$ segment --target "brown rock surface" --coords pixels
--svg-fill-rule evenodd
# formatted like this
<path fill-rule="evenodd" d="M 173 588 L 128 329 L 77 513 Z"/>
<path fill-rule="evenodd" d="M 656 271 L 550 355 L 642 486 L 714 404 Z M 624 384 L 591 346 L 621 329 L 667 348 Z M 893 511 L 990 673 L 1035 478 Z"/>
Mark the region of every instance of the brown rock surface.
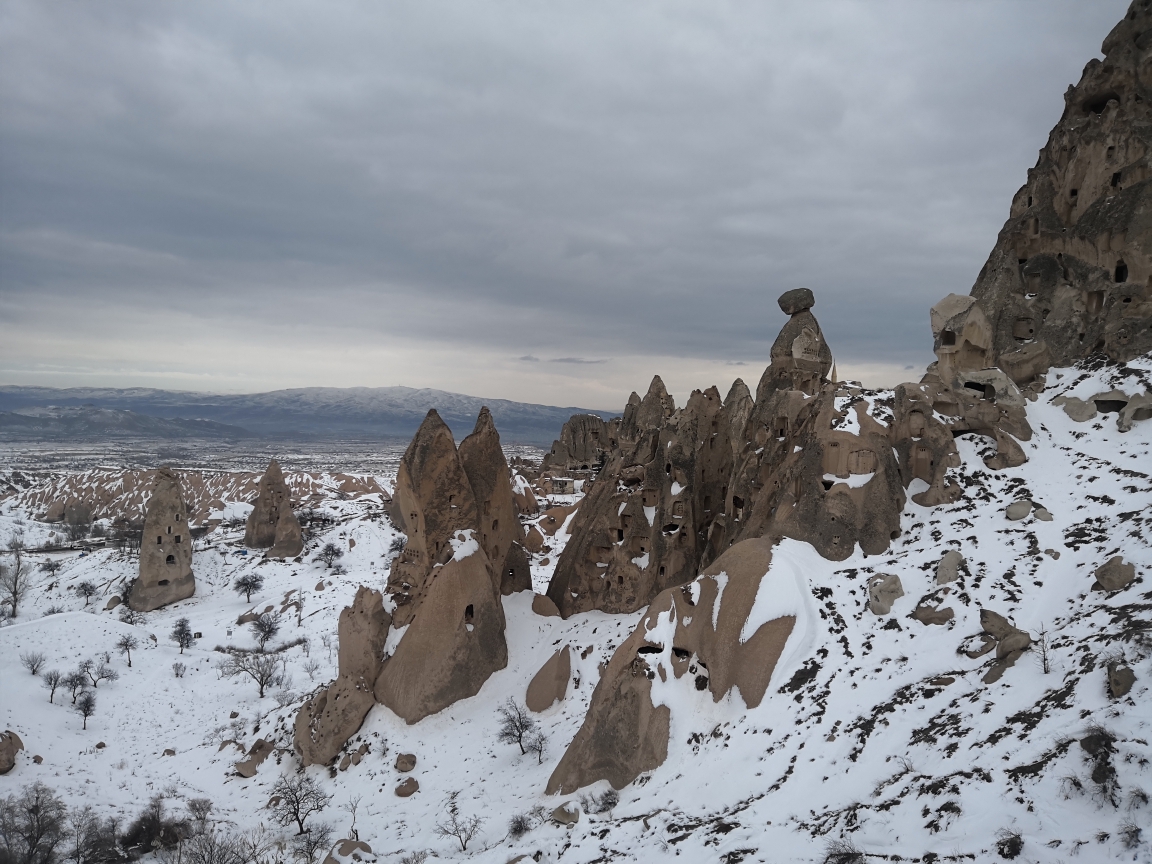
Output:
<path fill-rule="evenodd" d="M 405 798 L 409 797 L 419 790 L 419 784 L 417 780 L 411 776 L 401 781 L 395 789 L 395 794 L 399 797 Z"/>
<path fill-rule="evenodd" d="M 402 754 L 397 755 L 394 765 L 395 769 L 400 772 L 405 773 L 412 771 L 415 767 L 418 758 L 413 754 Z"/>
<path fill-rule="evenodd" d="M 528 687 L 525 702 L 529 710 L 537 713 L 547 710 L 556 702 L 564 699 L 571 674 L 570 648 L 566 644 L 549 658 L 533 678 Z"/>
<path fill-rule="evenodd" d="M 291 497 L 278 462 L 272 459 L 258 486 L 257 499 L 246 523 L 245 545 L 252 548 L 270 548 L 269 557 L 291 558 L 301 553 L 303 545 L 300 525 L 291 508 Z"/>
<path fill-rule="evenodd" d="M 247 758 L 235 764 L 236 771 L 241 777 L 250 778 L 255 776 L 259 767 L 275 749 L 274 742 L 260 738 L 256 741 L 247 753 Z"/>
<path fill-rule="evenodd" d="M 157 471 L 146 510 L 139 557 L 139 576 L 133 584 L 127 600 L 128 605 L 135 611 L 150 611 L 192 596 L 196 588 L 192 568 L 192 540 L 188 523 L 188 513 L 181 493 L 179 481 L 171 469 L 165 467 Z"/>
<path fill-rule="evenodd" d="M 1124 561 L 1122 556 L 1115 556 L 1095 570 L 1094 574 L 1097 581 L 1092 587 L 1109 592 L 1121 590 L 1125 588 L 1135 580 L 1135 567 L 1133 563 Z"/>
<path fill-rule="evenodd" d="M 354 839 L 340 839 L 324 859 L 323 864 L 360 864 L 365 861 L 369 864 L 378 860 L 368 843 Z"/>
<path fill-rule="evenodd" d="M 870 611 L 879 616 L 889 614 L 896 599 L 904 596 L 901 580 L 894 574 L 878 574 L 869 578 L 868 587 L 869 607 Z"/>
<path fill-rule="evenodd" d="M 504 581 L 506 559 L 514 543 L 520 541 L 521 529 L 513 498 L 510 472 L 489 410 L 485 407 L 480 410 L 473 432 L 462 441 L 459 448 L 459 458 L 471 488 L 478 512 L 478 538 L 491 567 L 495 590 L 500 591 Z"/>
<path fill-rule="evenodd" d="M 534 594 L 532 602 L 532 611 L 535 613 L 544 617 L 559 617 L 560 614 L 554 603 L 546 595 Z"/>
<path fill-rule="evenodd" d="M 595 470 L 613 444 L 612 441 L 618 421 L 605 421 L 597 415 L 587 414 L 572 415 L 562 428 L 560 438 L 553 442 L 550 452 L 546 454 L 541 464 L 541 472 L 551 470 L 570 471 Z"/>
<path fill-rule="evenodd" d="M 297 715 L 294 728 L 294 745 L 305 767 L 314 764 L 327 764 L 333 760 L 349 739 L 360 727 L 365 717 L 375 702 L 373 688 L 380 671 L 382 658 L 391 620 L 383 605 L 381 593 L 360 586 L 352 604 L 341 612 L 338 625 L 339 643 L 339 673 L 337 679 L 304 704 Z"/>
<path fill-rule="evenodd" d="M 7 730 L 0 734 L 0 775 L 4 775 L 11 771 L 15 764 L 16 754 L 25 748 L 22 741 L 15 731 Z"/>
<path fill-rule="evenodd" d="M 1131 668 L 1116 662 L 1108 663 L 1107 672 L 1108 691 L 1113 698 L 1121 698 L 1127 695 L 1136 681 L 1136 676 Z"/>

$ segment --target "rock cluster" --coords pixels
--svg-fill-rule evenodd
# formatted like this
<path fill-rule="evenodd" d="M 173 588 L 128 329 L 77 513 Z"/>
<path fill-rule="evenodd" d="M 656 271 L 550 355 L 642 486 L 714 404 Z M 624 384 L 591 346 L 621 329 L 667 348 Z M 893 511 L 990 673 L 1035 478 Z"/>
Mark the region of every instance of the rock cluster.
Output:
<path fill-rule="evenodd" d="M 1152 248 L 1146 243 L 1152 229 L 1148 126 L 1152 121 L 1152 99 L 1147 76 L 1148 32 L 1152 25 L 1152 7 L 1138 1 L 1102 43 L 1103 60 L 1093 59 L 1085 66 L 1080 82 L 1065 93 L 1065 109 L 1026 181 L 1013 198 L 1010 215 L 971 292 L 987 319 L 985 364 L 1001 368 L 1018 386 L 1027 386 L 1052 365 L 1068 366 L 1096 351 L 1123 362 L 1152 350 Z"/>
<path fill-rule="evenodd" d="M 269 549 L 267 556 L 275 558 L 292 558 L 300 555 L 303 549 L 303 543 L 301 527 L 292 509 L 290 495 L 278 462 L 273 458 L 259 483 L 257 499 L 247 521 L 244 543 L 247 547 Z"/>
<path fill-rule="evenodd" d="M 170 468 L 164 467 L 156 472 L 150 497 L 146 509 L 139 558 L 139 574 L 132 586 L 126 602 L 135 611 L 146 612 L 192 596 L 196 588 L 192 568 L 192 539 L 189 532 L 187 507 L 182 496 L 179 481 Z"/>

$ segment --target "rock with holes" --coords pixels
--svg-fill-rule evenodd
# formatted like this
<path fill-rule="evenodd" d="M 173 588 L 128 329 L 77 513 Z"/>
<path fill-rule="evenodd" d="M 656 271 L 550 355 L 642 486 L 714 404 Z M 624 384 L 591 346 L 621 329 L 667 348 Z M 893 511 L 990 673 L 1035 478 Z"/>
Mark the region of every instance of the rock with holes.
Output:
<path fill-rule="evenodd" d="M 604 455 L 611 447 L 611 441 L 619 424 L 618 420 L 606 421 L 596 414 L 576 414 L 563 424 L 559 439 L 554 441 L 550 450 L 541 461 L 541 472 L 556 470 L 564 472 L 594 470 L 601 462 Z"/>
<path fill-rule="evenodd" d="M 500 438 L 487 407 L 483 407 L 479 413 L 473 432 L 462 441 L 459 447 L 459 459 L 470 486 L 477 510 L 477 537 L 491 567 L 494 586 L 500 592 L 507 581 L 509 587 L 523 585 L 526 570 L 514 555 L 512 579 L 506 579 L 506 562 L 514 544 L 520 540 L 521 530 L 514 502 L 510 471 L 500 443 Z"/>
<path fill-rule="evenodd" d="M 21 738 L 13 731 L 7 730 L 0 734 L 0 775 L 8 774 L 15 765 L 16 754 L 24 748 Z"/>
<path fill-rule="evenodd" d="M 570 647 L 565 645 L 549 658 L 533 678 L 528 687 L 525 700 L 528 709 L 538 713 L 546 710 L 564 698 L 571 675 Z"/>
<path fill-rule="evenodd" d="M 1123 590 L 1135 580 L 1135 567 L 1133 563 L 1124 561 L 1122 556 L 1115 556 L 1094 571 L 1096 581 L 1092 588 L 1109 592 Z"/>
<path fill-rule="evenodd" d="M 1007 219 L 971 293 L 988 319 L 991 337 L 985 363 L 1002 369 L 1020 384 L 1037 379 L 1050 365 L 1068 366 L 1098 351 L 1114 361 L 1127 361 L 1152 350 L 1152 298 L 1149 294 L 1149 278 L 1152 274 L 1152 249 L 1147 242 L 1152 201 L 1145 130 L 1152 121 L 1152 106 L 1145 90 L 1148 49 L 1146 33 L 1152 29 L 1152 6 L 1137 1 L 1102 43 L 1104 58 L 1088 61 L 1079 82 L 1065 93 L 1065 110 L 1012 201 Z"/>
<path fill-rule="evenodd" d="M 492 673 L 507 666 L 507 645 L 504 634 L 505 620 L 499 590 L 493 584 L 488 562 L 472 531 L 459 533 L 451 541 L 452 557 L 432 569 L 418 610 L 391 656 L 385 660 L 375 684 L 375 698 L 411 724 L 477 692 Z"/>
<path fill-rule="evenodd" d="M 304 703 L 296 717 L 294 731 L 294 746 L 304 766 L 330 763 L 359 728 L 375 701 L 373 690 L 379 672 L 391 621 L 380 593 L 361 585 L 352 604 L 340 613 L 338 625 L 339 647 L 339 672 L 336 680 Z"/>
<path fill-rule="evenodd" d="M 737 543 L 708 567 L 705 574 L 685 585 L 665 590 L 652 602 L 643 620 L 612 656 L 600 676 L 583 723 L 549 779 L 547 793 L 568 793 L 603 779 L 619 790 L 645 771 L 658 767 L 667 756 L 671 709 L 682 698 L 663 688 L 708 691 L 717 703 L 737 688 L 745 705 L 755 709 L 765 697 L 777 663 L 798 620 L 794 615 L 774 615 L 755 612 L 758 593 L 767 590 L 774 596 L 773 608 L 803 610 L 796 573 L 788 563 L 769 573 L 772 557 L 771 540 L 761 537 Z"/>
<path fill-rule="evenodd" d="M 139 575 L 133 584 L 127 598 L 127 603 L 134 611 L 147 612 L 192 596 L 195 590 L 195 582 L 192 569 L 192 548 L 187 509 L 181 492 L 179 479 L 169 467 L 163 467 L 156 472 L 145 514 L 139 557 Z"/>
<path fill-rule="evenodd" d="M 291 508 L 290 494 L 278 462 L 273 458 L 259 483 L 257 498 L 246 524 L 245 545 L 251 548 L 269 549 L 269 557 L 290 558 L 300 554 L 303 548 L 301 528 Z"/>
<path fill-rule="evenodd" d="M 1114 698 L 1122 698 L 1128 694 L 1136 681 L 1135 672 L 1129 667 L 1114 661 L 1107 665 L 1107 682 L 1110 695 Z"/>
<path fill-rule="evenodd" d="M 869 579 L 868 586 L 869 610 L 877 615 L 886 615 L 890 613 L 895 600 L 905 595 L 900 578 L 894 574 L 876 574 Z"/>
<path fill-rule="evenodd" d="M 961 568 L 966 565 L 964 556 L 958 550 L 947 550 L 936 567 L 936 584 L 946 584 L 956 580 L 959 576 Z"/>

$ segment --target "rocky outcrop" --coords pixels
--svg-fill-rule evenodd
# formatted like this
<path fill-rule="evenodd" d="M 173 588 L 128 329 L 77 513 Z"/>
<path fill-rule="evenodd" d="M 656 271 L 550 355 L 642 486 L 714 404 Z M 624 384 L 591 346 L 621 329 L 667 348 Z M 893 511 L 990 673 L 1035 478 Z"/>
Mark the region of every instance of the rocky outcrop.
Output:
<path fill-rule="evenodd" d="M 551 470 L 568 471 L 580 471 L 597 470 L 603 462 L 606 453 L 616 446 L 615 438 L 617 421 L 606 421 L 597 415 L 589 414 L 575 414 L 562 427 L 560 438 L 554 441 L 550 450 L 541 462 L 541 473 Z"/>
<path fill-rule="evenodd" d="M 1124 561 L 1123 556 L 1115 556 L 1094 571 L 1096 581 L 1092 587 L 1097 590 L 1101 590 L 1110 592 L 1122 590 L 1135 580 L 1135 567 L 1133 563 Z"/>
<path fill-rule="evenodd" d="M 257 498 L 246 524 L 245 545 L 251 548 L 270 549 L 268 557 L 289 558 L 299 555 L 303 548 L 301 526 L 292 510 L 290 494 L 278 462 L 273 458 L 259 484 Z"/>
<path fill-rule="evenodd" d="M 380 672 L 391 619 L 383 604 L 383 596 L 378 592 L 361 585 L 351 605 L 342 610 L 338 624 L 339 651 L 338 660 L 338 677 L 306 702 L 296 716 L 294 731 L 294 746 L 304 766 L 331 763 L 361 724 L 375 702 L 373 690 Z"/>
<path fill-rule="evenodd" d="M 962 568 L 966 567 L 965 557 L 958 550 L 947 550 L 936 567 L 936 584 L 941 585 L 955 581 L 959 576 Z"/>
<path fill-rule="evenodd" d="M 984 632 L 995 645 L 995 661 L 983 678 L 984 683 L 989 684 L 999 680 L 1007 669 L 1014 665 L 1017 659 L 1030 647 L 1031 639 L 1028 633 L 1017 628 L 1002 616 L 988 609 L 980 609 L 980 621 Z"/>
<path fill-rule="evenodd" d="M 256 741 L 246 753 L 246 758 L 236 763 L 234 767 L 238 775 L 245 778 L 250 778 L 256 775 L 259 767 L 275 750 L 275 743 L 261 738 Z"/>
<path fill-rule="evenodd" d="M 500 444 L 500 439 L 487 407 L 480 411 L 473 432 L 461 442 L 458 454 L 476 503 L 478 539 L 491 567 L 495 588 L 499 593 L 505 583 L 522 583 L 524 579 L 523 567 L 512 567 L 512 574 L 506 568 L 506 563 L 513 546 L 519 544 L 522 534 L 514 502 L 509 468 Z M 521 549 L 514 557 L 513 565 L 518 565 L 523 553 Z"/>
<path fill-rule="evenodd" d="M 128 595 L 127 603 L 134 611 L 147 612 L 192 596 L 196 588 L 192 568 L 192 539 L 189 532 L 187 509 L 181 493 L 179 481 L 169 467 L 163 467 L 156 472 L 145 515 L 139 558 L 139 574 Z"/>
<path fill-rule="evenodd" d="M 1152 82 L 1148 70 L 1152 47 L 1146 35 L 1152 27 L 1152 5 L 1138 0 L 1102 43 L 1103 60 L 1089 60 L 1078 84 L 1065 92 L 1065 109 L 1022 188 L 1014 195 L 1009 217 L 972 290 L 988 322 L 987 365 L 997 365 L 1020 386 L 1034 380 L 1051 365 L 1068 366 L 1096 351 L 1114 360 L 1125 361 L 1152 350 L 1152 296 L 1148 293 L 1152 271 L 1152 190 L 1147 129 L 1152 121 Z"/>
<path fill-rule="evenodd" d="M 7 730 L 0 734 L 0 776 L 9 773 L 15 765 L 16 754 L 25 748 L 22 741 L 15 731 Z"/>
<path fill-rule="evenodd" d="M 373 852 L 370 845 L 365 842 L 355 839 L 340 839 L 333 847 L 321 864 L 371 864 L 379 859 Z"/>
<path fill-rule="evenodd" d="M 564 699 L 571 674 L 570 646 L 565 645 L 551 656 L 533 678 L 528 687 L 525 702 L 528 709 L 537 713 L 547 710 L 556 702 Z"/>
<path fill-rule="evenodd" d="M 1136 681 L 1135 673 L 1130 667 L 1115 661 L 1108 664 L 1107 669 L 1107 682 L 1109 694 L 1114 698 L 1118 699 L 1127 695 Z"/>
<path fill-rule="evenodd" d="M 702 576 L 688 584 L 665 590 L 654 600 L 641 623 L 613 655 L 595 688 L 585 720 L 548 781 L 547 793 L 567 793 L 600 780 L 608 780 L 615 789 L 623 788 L 640 774 L 661 765 L 667 754 L 672 699 L 666 688 L 686 688 L 688 693 L 707 691 L 717 703 L 734 690 L 749 708 L 760 705 L 803 603 L 792 572 L 785 568 L 777 575 L 767 576 L 772 557 L 770 540 L 761 538 L 739 542 L 716 560 Z"/>
<path fill-rule="evenodd" d="M 869 608 L 872 613 L 881 616 L 889 614 L 896 599 L 904 596 L 901 580 L 896 574 L 878 574 L 870 578 L 868 585 Z"/>
<path fill-rule="evenodd" d="M 507 665 L 507 647 L 504 634 L 505 620 L 499 592 L 492 585 L 488 561 L 472 531 L 460 532 L 453 540 L 454 556 L 431 571 L 420 605 L 391 657 L 385 660 L 375 686 L 376 699 L 411 724 L 477 693 L 490 675 Z"/>

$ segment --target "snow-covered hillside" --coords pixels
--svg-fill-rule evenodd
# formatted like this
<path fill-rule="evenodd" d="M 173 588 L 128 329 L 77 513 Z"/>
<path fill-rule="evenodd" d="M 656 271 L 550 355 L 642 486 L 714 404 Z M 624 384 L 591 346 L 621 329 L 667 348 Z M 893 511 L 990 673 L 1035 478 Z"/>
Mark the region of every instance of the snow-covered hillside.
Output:
<path fill-rule="evenodd" d="M 510 662 L 474 696 L 410 727 L 378 704 L 345 749 L 369 752 L 346 769 L 307 768 L 334 797 L 321 818 L 346 837 L 351 817 L 339 807 L 359 795 L 358 835 L 387 860 L 426 849 L 439 860 L 608 862 L 737 862 L 822 861 L 834 840 L 885 860 L 999 860 L 998 841 L 1019 833 L 1022 861 L 1152 861 L 1152 586 L 1148 522 L 1152 514 L 1152 420 L 1121 434 L 1112 413 L 1078 424 L 1051 401 L 1064 394 L 1083 398 L 1123 385 L 1148 387 L 1152 363 L 1146 358 L 1120 367 L 1051 369 L 1048 388 L 1027 409 L 1035 436 L 1023 445 L 1028 463 L 995 473 L 981 460 L 995 445 L 972 434 L 956 439 L 963 464 L 951 473 L 966 493 L 956 504 L 927 509 L 907 501 L 899 537 L 887 554 L 831 562 L 794 539 L 777 545 L 766 585 L 802 585 L 796 640 L 778 665 L 762 704 L 749 711 L 736 691 L 717 704 L 687 678 L 669 680 L 659 697 L 675 706 L 668 759 L 622 791 L 614 809 L 596 814 L 591 800 L 608 786 L 588 788 L 578 823 L 566 827 L 545 817 L 560 804 L 583 796 L 545 796 L 545 783 L 584 718 L 600 669 L 644 614 L 587 613 L 566 620 L 534 614 L 529 593 L 504 598 Z M 213 819 L 245 829 L 267 823 L 268 794 L 277 777 L 299 768 L 291 747 L 291 724 L 305 696 L 335 675 L 337 617 L 361 584 L 381 589 L 397 532 L 387 521 L 379 495 L 325 502 L 337 523 L 309 545 L 335 544 L 345 551 L 337 573 L 313 561 L 273 562 L 239 554 L 238 535 L 211 534 L 194 557 L 197 595 L 128 626 L 103 605 L 136 565 L 112 550 L 66 559 L 57 576 L 42 575 L 14 623 L 0 630 L 0 729 L 16 730 L 26 746 L 12 772 L 0 778 L 0 795 L 40 779 L 72 803 L 130 817 L 157 791 L 177 810 L 194 797 L 215 801 Z M 533 676 L 553 650 L 572 646 L 572 681 L 565 699 L 538 716 L 549 742 L 542 761 L 497 741 L 497 707 L 510 697 L 521 702 Z M 216 647 L 253 643 L 238 616 L 270 607 L 284 612 L 280 639 L 309 641 L 280 653 L 290 683 L 260 699 L 252 681 L 220 677 Z M 120 679 L 101 683 L 87 731 L 62 690 L 51 705 L 41 679 L 22 669 L 18 655 L 43 651 L 48 667 L 68 671 L 107 650 Z M 981 631 L 980 609 L 999 613 L 1033 636 L 1033 648 L 991 685 L 982 682 L 994 655 L 971 659 L 959 649 Z M 484 819 L 467 851 L 435 832 L 453 792 L 463 813 Z M 1121 592 L 1093 590 L 1094 570 L 1117 554 L 1136 565 L 1137 579 Z M 888 616 L 867 609 L 867 581 L 877 573 L 899 575 L 904 591 Z M 15 497 L 0 507 L 0 540 L 22 527 L 30 541 L 42 531 Z M 542 592 L 567 535 L 562 527 L 533 560 L 535 589 Z M 233 765 L 262 737 L 279 747 L 250 780 L 238 776 Z M 1113 659 L 1132 667 L 1137 683 L 1121 700 L 1107 695 L 1105 667 Z M 393 791 L 404 776 L 393 767 L 398 753 L 415 754 L 419 792 L 403 799 Z M 948 548 L 967 559 L 956 582 L 937 586 L 936 566 Z M 182 616 L 202 635 L 182 656 L 167 635 Z M 909 616 L 921 602 L 955 611 L 948 623 L 927 626 Z M 230 587 L 237 577 L 256 571 L 266 581 L 250 605 Z M 1004 509 L 1026 498 L 1052 515 L 1009 521 Z M 128 631 L 142 643 L 129 668 L 114 643 Z M 517 839 L 509 834 L 511 817 L 532 813 L 532 829 Z M 87 580 L 101 590 L 88 606 L 69 589 Z M 1078 742 L 1095 733 L 1104 744 L 1094 757 Z M 1048 671 L 1041 664 L 1040 636 L 1048 645 Z"/>

